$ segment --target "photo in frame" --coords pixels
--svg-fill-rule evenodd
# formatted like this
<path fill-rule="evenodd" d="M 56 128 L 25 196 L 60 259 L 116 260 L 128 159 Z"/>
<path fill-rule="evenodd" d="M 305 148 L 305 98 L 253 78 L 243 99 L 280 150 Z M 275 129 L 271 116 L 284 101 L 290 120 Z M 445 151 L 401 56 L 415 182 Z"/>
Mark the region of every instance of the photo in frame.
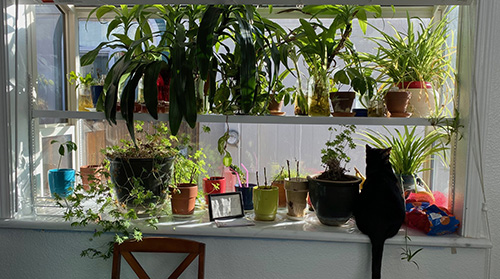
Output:
<path fill-rule="evenodd" d="M 230 192 L 232 193 L 210 194 L 208 195 L 209 207 L 209 213 L 210 221 L 226 219 L 237 218 L 244 217 L 245 213 L 243 207 L 242 196 L 240 192 Z"/>

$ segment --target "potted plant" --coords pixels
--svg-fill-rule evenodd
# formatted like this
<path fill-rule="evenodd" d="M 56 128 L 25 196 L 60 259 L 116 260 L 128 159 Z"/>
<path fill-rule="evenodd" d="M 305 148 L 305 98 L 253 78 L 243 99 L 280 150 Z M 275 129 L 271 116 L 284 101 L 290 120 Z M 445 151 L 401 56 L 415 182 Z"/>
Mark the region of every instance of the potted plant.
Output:
<path fill-rule="evenodd" d="M 361 104 L 367 109 L 368 109 L 370 101 L 375 97 L 377 90 L 377 82 L 372 76 L 373 69 L 363 63 L 360 58 L 352 43 L 348 42 L 346 45 L 346 51 L 339 54 L 345 64 L 344 68 L 336 71 L 331 81 L 332 85 L 340 85 L 337 91 L 333 90 L 330 94 L 330 98 L 333 110 L 333 116 L 352 116 L 357 113 L 351 112 L 352 104 L 357 94 Z M 341 89 L 346 85 L 350 88 L 346 91 Z M 365 115 L 362 116 L 367 116 L 368 112 L 367 110 Z"/>
<path fill-rule="evenodd" d="M 54 144 L 59 144 L 58 152 L 60 156 L 58 162 L 56 169 L 50 169 L 48 172 L 48 181 L 50 192 L 53 197 L 66 197 L 72 194 L 74 190 L 75 184 L 75 169 L 61 169 L 60 166 L 63 158 L 66 154 L 77 150 L 77 146 L 73 141 L 68 141 L 61 143 L 57 140 L 53 140 L 49 143 Z"/>
<path fill-rule="evenodd" d="M 253 183 L 249 183 L 247 179 L 247 176 L 238 166 L 234 165 L 230 165 L 230 167 L 229 167 L 236 176 L 237 178 L 238 184 L 234 185 L 237 192 L 241 192 L 243 201 L 244 210 L 253 210 L 254 208 L 253 197 L 253 188 L 257 186 L 257 184 Z"/>
<path fill-rule="evenodd" d="M 288 105 L 291 100 L 292 93 L 295 89 L 295 87 L 287 87 L 283 84 L 284 80 L 289 74 L 290 70 L 286 69 L 280 74 L 279 74 L 278 78 L 275 82 L 271 92 L 269 95 L 268 106 L 269 113 L 272 115 L 286 115 L 282 110 L 283 105 Z M 268 83 L 266 76 L 261 76 L 263 88 L 266 88 Z"/>
<path fill-rule="evenodd" d="M 290 170 L 289 162 L 287 159 L 288 171 L 288 177 L 285 178 L 284 185 L 286 198 L 287 214 L 287 218 L 294 220 L 301 220 L 305 217 L 308 201 L 308 191 L 309 193 L 308 179 L 300 177 L 299 172 L 299 161 L 297 161 L 297 168 L 296 172 L 292 174 Z"/>
<path fill-rule="evenodd" d="M 411 129 L 405 126 L 403 132 L 396 128 L 392 133 L 388 128 L 384 127 L 388 134 L 384 134 L 372 130 L 368 130 L 360 134 L 364 137 L 364 141 L 378 148 L 392 148 L 390 156 L 390 161 L 393 167 L 394 172 L 399 179 L 404 187 L 405 191 L 421 192 L 417 187 L 417 181 L 423 181 L 416 175 L 420 172 L 427 170 L 423 166 L 425 162 L 433 160 L 433 156 L 438 156 L 444 160 L 445 156 L 444 151 L 449 148 L 444 144 L 448 136 L 440 127 L 422 135 L 417 134 L 416 126 Z"/>
<path fill-rule="evenodd" d="M 198 195 L 198 185 L 199 177 L 206 174 L 206 170 L 204 169 L 206 156 L 200 148 L 192 154 L 185 154 L 187 155 L 180 154 L 176 159 L 174 167 L 173 183 L 169 188 L 171 200 L 172 213 L 179 216 L 185 215 L 188 216 L 194 214 L 196 199 Z"/>
<path fill-rule="evenodd" d="M 328 5 L 323 5 L 319 6 L 305 6 L 301 11 L 312 16 L 313 21 L 300 20 L 301 25 L 292 32 L 290 40 L 298 49 L 300 54 L 304 59 L 308 67 L 309 76 L 308 89 L 308 111 L 310 116 L 330 116 L 330 111 L 329 104 L 330 82 L 329 82 L 336 64 L 335 58 L 342 52 L 349 40 L 352 30 L 352 21 L 357 18 L 363 31 L 366 31 L 366 12 L 373 12 L 377 15 L 380 15 L 381 11 L 379 6 Z M 335 20 L 328 26 L 324 26 L 318 16 L 323 14 L 335 16 Z"/>
<path fill-rule="evenodd" d="M 400 89 L 409 90 L 412 94 L 409 105 L 413 117 L 429 117 L 438 104 L 437 96 L 432 90 L 442 87 L 448 78 L 453 78 L 452 68 L 450 67 L 452 48 L 447 45 L 446 40 L 448 36 L 448 20 L 446 15 L 439 21 L 433 20 L 426 26 L 421 20 L 419 24 L 420 30 L 415 30 L 412 20 L 408 14 L 407 19 L 407 33 L 397 31 L 393 36 L 374 27 L 383 37 L 370 39 L 377 43 L 378 54 L 363 54 L 366 59 L 375 63 L 375 68 L 386 78 L 385 82 L 391 86 L 395 86 Z"/>
<path fill-rule="evenodd" d="M 319 175 L 312 176 L 308 176 L 309 186 L 309 193 L 312 205 L 318 218 L 322 224 L 333 226 L 337 226 L 345 224 L 351 217 L 354 204 L 356 198 L 359 193 L 360 178 L 347 174 L 346 164 L 350 161 L 350 157 L 345 153 L 349 149 L 355 149 L 355 144 L 351 136 L 355 131 L 355 125 L 343 126 L 341 131 L 331 127 L 328 129 L 332 132 L 338 132 L 333 139 L 326 141 L 326 148 L 321 150 L 322 155 L 321 160 L 326 170 Z"/>
<path fill-rule="evenodd" d="M 197 47 L 199 71 L 200 76 L 205 82 L 209 106 L 211 111 L 224 114 L 259 114 L 265 112 L 267 107 L 259 104 L 266 103 L 279 77 L 279 67 L 282 59 L 277 51 L 278 38 L 284 36 L 285 32 L 278 24 L 262 18 L 255 7 L 250 5 L 217 5 L 208 7 L 201 21 L 197 39 Z M 215 51 L 218 45 L 224 48 L 224 52 Z M 235 47 L 229 47 L 228 40 L 232 41 Z M 261 83 L 266 80 L 266 84 Z"/>
<path fill-rule="evenodd" d="M 195 44 L 196 30 L 203 11 L 204 6 L 188 5 L 184 6 L 138 5 L 131 7 L 124 5 L 118 7 L 111 5 L 104 5 L 91 11 L 89 17 L 95 12 L 99 21 L 108 13 L 115 14 L 107 34 L 109 41 L 100 43 L 95 49 L 82 56 L 81 61 L 83 66 L 93 63 L 101 49 L 106 47 L 118 50 L 114 54 L 118 59 L 109 71 L 104 82 L 105 95 L 102 104 L 97 106 L 104 111 L 109 124 L 116 124 L 117 103 L 119 100 L 119 107 L 133 141 L 135 141 L 134 126 L 134 109 L 136 105 L 136 89 L 142 78 L 144 86 L 144 101 L 148 112 L 154 119 L 158 119 L 158 81 L 162 72 L 170 73 L 170 77 L 165 78 L 170 81 L 169 112 L 169 121 L 172 134 L 177 134 L 182 119 L 186 120 L 191 127 L 195 126 L 197 114 L 194 73 L 195 61 Z M 167 32 L 153 32 L 148 20 L 153 17 L 164 18 Z M 135 34 L 131 34 L 132 26 L 137 26 Z M 186 29 L 185 25 L 189 28 L 189 33 Z"/>
<path fill-rule="evenodd" d="M 122 145 L 109 147 L 104 150 L 104 154 L 109 162 L 109 168 L 111 181 L 114 185 L 118 201 L 129 206 L 147 206 L 154 204 L 161 206 L 167 197 L 167 190 L 172 177 L 174 162 L 178 151 L 173 145 L 177 138 L 171 136 L 168 129 L 165 124 L 154 124 L 154 133 L 150 133 L 146 131 L 141 123 L 135 126 L 136 130 L 141 137 L 137 139 L 135 144 L 131 141 L 122 140 Z"/>
<path fill-rule="evenodd" d="M 266 171 L 264 167 L 264 185 L 259 185 L 258 172 L 256 174 L 257 182 L 257 186 L 253 188 L 253 196 L 255 220 L 264 221 L 271 221 L 275 220 L 278 208 L 279 196 L 279 191 L 277 186 L 272 186 L 267 184 Z"/>
<path fill-rule="evenodd" d="M 92 102 L 91 91 L 91 87 L 93 79 L 90 73 L 84 76 L 79 73 L 78 74 L 73 71 L 72 70 L 68 76 L 68 81 L 71 85 L 75 85 L 75 88 L 78 92 L 77 96 L 78 108 L 79 111 L 87 111 L 95 107 Z"/>
<path fill-rule="evenodd" d="M 388 112 L 390 117 L 410 117 L 411 113 L 407 112 L 407 108 L 411 97 L 412 96 L 410 91 L 404 89 L 400 89 L 396 88 L 392 88 L 386 91 L 384 98 L 386 106 Z"/>

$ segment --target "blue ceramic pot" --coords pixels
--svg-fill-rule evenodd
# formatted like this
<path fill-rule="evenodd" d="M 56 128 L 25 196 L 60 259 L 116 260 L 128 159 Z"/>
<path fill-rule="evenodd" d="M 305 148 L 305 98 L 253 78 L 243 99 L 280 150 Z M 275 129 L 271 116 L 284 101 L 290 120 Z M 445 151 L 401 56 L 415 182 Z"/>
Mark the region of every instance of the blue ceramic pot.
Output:
<path fill-rule="evenodd" d="M 91 86 L 91 93 L 92 101 L 95 108 L 96 106 L 98 101 L 101 94 L 103 90 L 103 86 L 99 85 L 95 85 L 97 86 Z"/>
<path fill-rule="evenodd" d="M 252 210 L 254 209 L 253 198 L 253 194 L 252 189 L 256 186 L 258 185 L 250 183 L 249 182 L 249 187 L 240 187 L 239 183 L 235 185 L 235 188 L 237 192 L 241 192 L 242 194 L 244 210 Z"/>
<path fill-rule="evenodd" d="M 53 198 L 57 193 L 61 197 L 66 197 L 72 194 L 74 189 L 75 181 L 75 169 L 51 169 L 48 173 L 48 179 L 50 191 Z"/>

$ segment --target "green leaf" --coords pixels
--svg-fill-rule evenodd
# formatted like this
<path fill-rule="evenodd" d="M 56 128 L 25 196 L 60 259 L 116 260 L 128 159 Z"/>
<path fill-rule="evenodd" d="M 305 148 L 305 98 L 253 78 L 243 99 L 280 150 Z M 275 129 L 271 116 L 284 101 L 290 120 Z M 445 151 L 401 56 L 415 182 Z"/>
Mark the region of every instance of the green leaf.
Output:
<path fill-rule="evenodd" d="M 232 158 L 230 153 L 226 151 L 226 153 L 224 157 L 223 158 L 223 162 L 224 166 L 229 167 L 232 163 Z"/>
<path fill-rule="evenodd" d="M 99 7 L 96 11 L 96 16 L 99 20 L 106 14 L 110 12 L 115 10 L 116 9 L 115 6 L 111 5 L 106 5 Z"/>
<path fill-rule="evenodd" d="M 85 54 L 80 58 L 80 62 L 82 66 L 86 66 L 92 64 L 95 60 L 99 53 L 101 49 L 111 43 L 112 42 L 101 42 L 96 48 L 90 51 Z"/>
<path fill-rule="evenodd" d="M 334 81 L 340 83 L 347 85 L 349 85 L 350 80 L 349 79 L 349 78 L 344 70 L 338 70 L 334 75 Z"/>
<path fill-rule="evenodd" d="M 249 113 L 253 105 L 253 99 L 256 86 L 256 75 L 257 71 L 256 62 L 256 53 L 252 39 L 253 37 L 251 27 L 248 21 L 242 19 L 239 14 L 235 14 L 240 28 L 240 33 L 236 33 L 235 35 L 240 48 L 241 56 L 240 81 L 241 103 L 241 107 L 244 113 Z"/>
<path fill-rule="evenodd" d="M 202 79 L 206 80 L 208 74 L 210 63 L 211 58 L 213 55 L 214 34 L 214 30 L 218 22 L 218 20 L 223 10 L 211 5 L 205 12 L 200 23 L 198 31 L 196 48 L 196 52 L 197 60 Z"/>
<path fill-rule="evenodd" d="M 167 64 L 163 61 L 154 61 L 147 66 L 144 75 L 144 100 L 149 113 L 154 119 L 158 119 L 157 109 L 158 105 L 158 95 L 157 82 L 160 73 L 162 69 L 167 67 Z"/>

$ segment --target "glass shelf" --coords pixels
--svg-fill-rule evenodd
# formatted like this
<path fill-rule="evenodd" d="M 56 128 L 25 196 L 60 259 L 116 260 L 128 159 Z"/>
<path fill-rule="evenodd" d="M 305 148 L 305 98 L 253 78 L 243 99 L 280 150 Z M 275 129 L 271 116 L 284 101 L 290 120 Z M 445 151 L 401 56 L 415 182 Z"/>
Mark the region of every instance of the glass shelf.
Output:
<path fill-rule="evenodd" d="M 277 116 L 231 115 L 198 115 L 197 121 L 204 123 L 235 123 L 264 124 L 287 124 L 310 125 L 333 125 L 344 124 L 367 125 L 394 125 L 399 126 L 403 125 L 422 126 L 427 126 L 431 125 L 429 119 L 425 118 L 397 118 L 375 117 L 319 117 L 297 116 Z M 33 118 L 56 118 L 77 119 L 102 120 L 106 117 L 103 112 L 62 111 L 52 110 L 33 110 Z M 133 116 L 135 120 L 150 121 L 155 121 L 148 113 L 137 113 Z M 158 114 L 158 121 L 168 121 L 168 114 Z M 117 112 L 117 120 L 122 120 L 121 114 Z"/>

